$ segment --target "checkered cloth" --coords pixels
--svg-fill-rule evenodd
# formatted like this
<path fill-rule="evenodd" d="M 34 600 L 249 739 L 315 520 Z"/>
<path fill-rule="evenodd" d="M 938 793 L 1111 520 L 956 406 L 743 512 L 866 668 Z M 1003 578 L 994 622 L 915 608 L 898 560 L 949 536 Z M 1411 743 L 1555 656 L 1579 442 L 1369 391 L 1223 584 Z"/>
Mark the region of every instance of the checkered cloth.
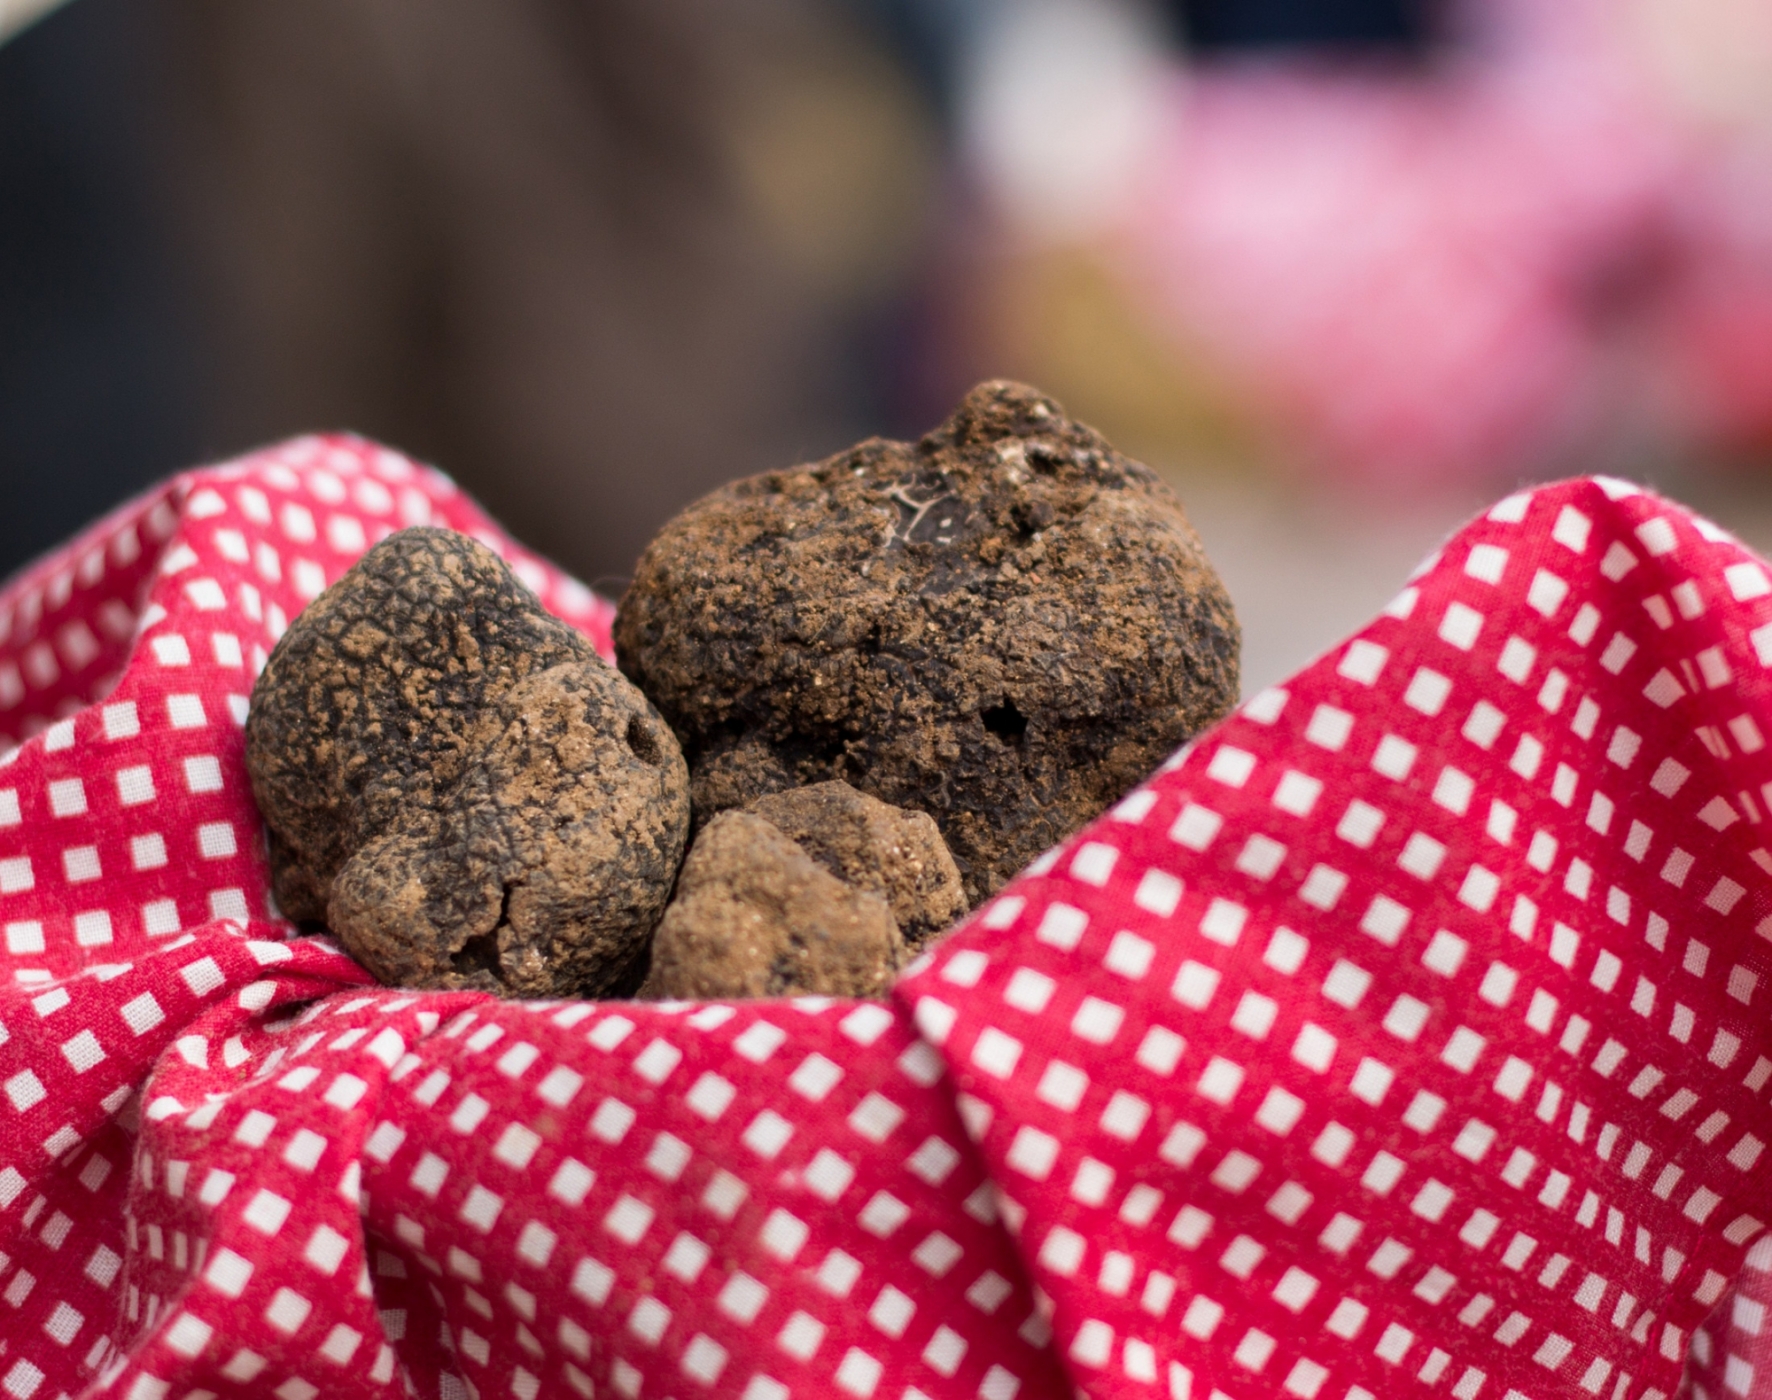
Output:
<path fill-rule="evenodd" d="M 907 973 L 889 1005 L 816 999 L 730 1004 L 522 1003 L 379 988 L 323 938 L 300 938 L 274 915 L 240 739 L 253 674 L 289 619 L 376 538 L 406 523 L 448 524 L 497 547 L 548 606 L 608 647 L 609 606 L 509 543 L 442 478 L 361 440 L 326 437 L 182 476 L 26 574 L 0 600 L 0 717 L 27 739 L 0 768 L 0 919 L 12 975 L 0 1000 L 0 1393 L 53 1397 L 576 1396 L 1024 1400 L 1078 1394 L 1208 1398 L 1670 1396 L 1692 1354 L 1691 1394 L 1753 1393 L 1772 1250 L 1756 1174 L 1772 1130 L 1768 968 L 1772 577 L 1723 531 L 1628 485 L 1599 479 L 1513 495 L 1457 536 L 1366 631 L 1241 710 L 1001 893 Z"/>

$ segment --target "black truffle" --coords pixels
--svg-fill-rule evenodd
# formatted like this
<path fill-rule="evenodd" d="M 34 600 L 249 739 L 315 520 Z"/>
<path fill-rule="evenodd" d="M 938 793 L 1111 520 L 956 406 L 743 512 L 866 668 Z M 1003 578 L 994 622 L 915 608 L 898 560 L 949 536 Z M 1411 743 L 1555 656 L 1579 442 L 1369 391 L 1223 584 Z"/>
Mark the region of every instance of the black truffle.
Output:
<path fill-rule="evenodd" d="M 832 874 L 854 888 L 878 894 L 886 900 L 909 949 L 913 952 L 964 915 L 968 908 L 959 872 L 933 820 L 925 813 L 901 810 L 859 792 L 845 782 L 834 780 L 761 797 L 744 810 L 768 821 Z"/>
<path fill-rule="evenodd" d="M 644 553 L 614 629 L 620 663 L 665 715 L 686 749 L 697 823 L 769 793 L 837 777 L 887 803 L 933 816 L 976 904 L 1040 852 L 1083 825 L 1178 746 L 1228 712 L 1237 697 L 1239 632 L 1229 600 L 1174 494 L 1146 467 L 1128 460 L 1034 389 L 995 381 L 974 388 L 948 422 L 915 444 L 870 440 L 821 463 L 742 480 L 705 497 L 669 523 Z"/>
<path fill-rule="evenodd" d="M 674 736 L 639 690 L 599 658 L 588 640 L 547 613 L 500 559 L 480 544 L 447 530 L 412 528 L 382 541 L 300 615 L 277 645 L 254 691 L 247 727 L 247 760 L 255 797 L 268 825 L 275 895 L 289 918 L 325 922 L 345 947 L 383 981 L 408 986 L 482 989 L 515 996 L 600 995 L 632 988 L 681 861 L 689 823 L 688 772 Z"/>
<path fill-rule="evenodd" d="M 907 951 L 885 897 L 843 882 L 771 823 L 750 812 L 720 813 L 698 834 L 682 867 L 677 894 L 655 933 L 650 973 L 641 996 L 681 999 L 711 999 L 812 994 L 861 997 L 884 997 Z"/>

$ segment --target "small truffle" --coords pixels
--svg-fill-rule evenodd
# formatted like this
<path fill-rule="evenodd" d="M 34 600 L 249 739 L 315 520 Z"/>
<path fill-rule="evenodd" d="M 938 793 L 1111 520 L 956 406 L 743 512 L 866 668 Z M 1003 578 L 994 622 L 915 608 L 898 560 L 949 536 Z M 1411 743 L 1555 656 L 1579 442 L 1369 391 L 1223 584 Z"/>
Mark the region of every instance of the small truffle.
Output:
<path fill-rule="evenodd" d="M 906 951 L 890 908 L 882 895 L 845 884 L 764 818 L 744 811 L 718 814 L 696 837 L 679 876 L 677 897 L 667 910 L 653 940 L 651 970 L 641 996 L 682 999 L 709 999 L 813 994 L 859 997 L 883 997 Z"/>
<path fill-rule="evenodd" d="M 847 885 L 881 895 L 890 905 L 899 930 L 913 952 L 968 911 L 960 875 L 934 821 L 924 813 L 901 810 L 861 793 L 843 781 L 835 780 L 763 796 L 745 810 L 766 820 Z"/>
<path fill-rule="evenodd" d="M 916 444 L 869 440 L 822 463 L 741 480 L 704 498 L 670 522 L 644 553 L 616 620 L 617 657 L 678 733 L 690 765 L 696 822 L 774 792 L 837 777 L 891 805 L 928 812 L 941 830 L 974 905 L 1103 809 L 1175 749 L 1228 712 L 1237 697 L 1239 632 L 1229 600 L 1172 490 L 1033 389 L 996 381 L 974 388 L 948 422 Z"/>
<path fill-rule="evenodd" d="M 547 613 L 493 552 L 459 533 L 429 528 L 403 531 L 383 541 L 300 614 L 276 647 L 254 690 L 245 738 L 254 796 L 268 825 L 275 895 L 289 918 L 325 922 L 345 947 L 384 982 L 410 986 L 481 989 L 512 996 L 600 995 L 633 988 L 651 931 L 664 910 L 689 832 L 688 773 L 675 738 L 642 693 L 598 657 L 588 640 Z"/>

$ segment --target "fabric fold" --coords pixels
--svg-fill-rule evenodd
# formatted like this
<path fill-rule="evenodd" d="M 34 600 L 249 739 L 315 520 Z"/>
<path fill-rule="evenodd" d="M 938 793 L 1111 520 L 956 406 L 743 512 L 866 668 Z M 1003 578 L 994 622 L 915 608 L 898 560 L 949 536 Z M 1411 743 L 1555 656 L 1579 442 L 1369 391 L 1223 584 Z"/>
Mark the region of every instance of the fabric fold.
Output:
<path fill-rule="evenodd" d="M 974 1397 L 1097 1396 L 1665 1400 L 1683 1385 L 1754 1394 L 1769 1261 L 1764 1194 L 1772 865 L 1766 846 L 1772 575 L 1723 531 L 1639 489 L 1601 478 L 1518 493 L 1455 536 L 1369 628 L 1242 709 L 1002 891 L 904 975 L 891 1002 L 524 1003 L 378 987 L 324 938 L 302 937 L 274 909 L 240 733 L 255 670 L 290 619 L 381 535 L 406 523 L 449 524 L 498 548 L 545 604 L 608 649 L 609 605 L 510 543 L 441 477 L 357 438 L 306 438 L 179 479 L 103 522 L 0 596 L 0 724 L 27 740 L 0 765 L 0 927 L 12 976 L 0 993 L 0 1390 L 13 1397 L 438 1396 Z"/>
<path fill-rule="evenodd" d="M 1763 844 L 1769 593 L 1764 567 L 1718 528 L 1633 487 L 1604 479 L 1511 496 L 1453 539 L 1373 624 L 1282 686 L 1263 693 L 988 906 L 898 989 L 949 1062 L 1036 1283 L 1052 1300 L 1057 1343 L 1083 1384 L 1166 1383 L 1174 1394 L 1388 1395 L 1445 1388 L 1453 1394 L 1664 1396 L 1676 1390 L 1690 1337 L 1735 1278 L 1767 1215 L 1757 1168 L 1767 1137 L 1766 937 L 1772 936 L 1772 861 Z"/>

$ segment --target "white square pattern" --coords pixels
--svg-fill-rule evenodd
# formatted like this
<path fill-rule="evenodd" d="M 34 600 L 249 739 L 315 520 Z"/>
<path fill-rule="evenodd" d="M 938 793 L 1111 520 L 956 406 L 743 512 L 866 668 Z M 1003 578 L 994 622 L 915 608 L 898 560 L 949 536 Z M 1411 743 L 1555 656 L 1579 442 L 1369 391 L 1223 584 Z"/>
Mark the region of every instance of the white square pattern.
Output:
<path fill-rule="evenodd" d="M 1466 1400 L 1517 1394 L 1673 1395 L 1688 1358 L 1709 1393 L 1746 1394 L 1759 1372 L 1772 1261 L 1751 1186 L 1769 1140 L 1765 939 L 1772 593 L 1764 567 L 1710 526 L 1618 481 L 1519 492 L 1448 544 L 1371 627 L 1225 722 L 928 954 L 886 1004 L 817 1000 L 734 1006 L 496 1002 L 374 988 L 329 945 L 278 925 L 241 752 L 250 683 L 293 617 L 377 537 L 405 525 L 447 523 L 484 537 L 555 612 L 606 637 L 609 606 L 504 542 L 444 480 L 354 438 L 312 438 L 180 480 L 13 583 L 0 612 L 0 750 L 27 736 L 0 776 L 0 908 L 13 1001 L 0 1009 L 1 1102 L 18 1148 L 0 1170 L 0 1206 L 12 1222 L 0 1386 L 19 1400 L 104 1385 L 135 1400 L 171 1400 L 212 1377 L 284 1400 L 315 1400 L 344 1368 L 388 1389 L 412 1357 L 445 1395 L 835 1395 L 1017 1399 L 1083 1390 L 1372 1399 L 1426 1386 Z"/>
<path fill-rule="evenodd" d="M 1073 1364 L 1140 1376 L 1144 1346 L 1161 1359 L 1165 1323 L 1206 1349 L 1180 1355 L 1193 1380 L 1254 1372 L 1309 1400 L 1335 1375 L 1363 1378 L 1349 1396 L 1393 1394 L 1398 1367 L 1474 1400 L 1516 1353 L 1589 1393 L 1670 1393 L 1698 1322 L 1727 1280 L 1687 1269 L 1696 1226 L 1746 1248 L 1763 1226 L 1727 1196 L 1765 1141 L 1718 1101 L 1772 1083 L 1772 1057 L 1754 1058 L 1730 1020 L 1764 994 L 1764 973 L 1741 962 L 1755 944 L 1722 931 L 1772 869 L 1757 837 L 1727 850 L 1699 834 L 1772 819 L 1772 767 L 1756 777 L 1765 718 L 1737 707 L 1707 726 L 1666 712 L 1772 668 L 1772 639 L 1748 654 L 1713 630 L 1721 598 L 1772 609 L 1766 570 L 1693 525 L 1714 556 L 1690 559 L 1683 516 L 1608 483 L 1520 495 L 1449 547 L 1386 618 L 1205 740 L 1143 792 L 1151 843 L 1117 830 L 1118 868 L 1161 867 L 1183 890 L 1173 916 L 1185 933 L 1160 939 L 1118 926 L 1101 897 L 1053 892 L 1092 919 L 1069 939 L 1074 956 L 1121 968 L 1129 935 L 1143 939 L 1136 969 L 1155 995 L 1126 1007 L 1118 1036 L 1136 1035 L 1135 1067 L 1192 1092 L 1155 1153 L 1176 1170 L 1169 1240 L 1190 1251 L 1218 1239 L 1216 1267 L 1238 1282 L 1270 1267 L 1268 1312 L 1241 1287 L 1151 1293 L 1163 1310 L 1139 1312 L 1138 1270 L 1159 1265 L 1095 1245 L 1091 1229 L 1048 1236 L 1049 1283 L 1081 1320 L 1059 1344 Z M 1013 1039 L 1018 1061 L 999 1085 L 974 1076 L 985 1103 L 968 1118 L 988 1148 L 999 1131 L 1039 1132 L 1041 1170 L 1106 1222 L 1134 1196 L 1105 1137 L 1083 1132 L 1104 1097 L 1139 1084 L 1074 1038 L 1060 1094 L 1038 1022 L 1066 1005 L 1064 969 L 1047 956 L 1018 963 L 1017 978 L 1045 975 L 1040 1005 L 1015 997 L 967 1035 Z M 1367 1306 L 1321 1282 L 1321 1249 L 1390 1287 L 1412 1320 L 1374 1325 Z M 1470 1181 L 1416 1169 L 1399 1145 L 1392 1123 L 1477 1169 Z M 1309 1147 L 1315 1174 L 1260 1191 L 1277 1141 Z M 1487 1252 L 1522 1281 L 1507 1300 L 1473 1285 L 1470 1251 Z M 1568 1269 L 1589 1230 L 1625 1251 L 1609 1271 Z M 1593 1334 L 1560 1310 L 1617 1317 L 1618 1349 L 1583 1352 Z M 1688 1167 L 1678 1122 L 1700 1122 L 1714 1155 Z M 1670 939 L 1668 925 L 1716 929 L 1706 938 Z M 1628 618 L 1645 597 L 1655 637 Z M 1014 1192 L 1018 1223 L 1039 1192 Z M 950 1047 L 969 1018 L 942 1020 Z M 1294 721 L 1294 747 L 1267 737 Z"/>

